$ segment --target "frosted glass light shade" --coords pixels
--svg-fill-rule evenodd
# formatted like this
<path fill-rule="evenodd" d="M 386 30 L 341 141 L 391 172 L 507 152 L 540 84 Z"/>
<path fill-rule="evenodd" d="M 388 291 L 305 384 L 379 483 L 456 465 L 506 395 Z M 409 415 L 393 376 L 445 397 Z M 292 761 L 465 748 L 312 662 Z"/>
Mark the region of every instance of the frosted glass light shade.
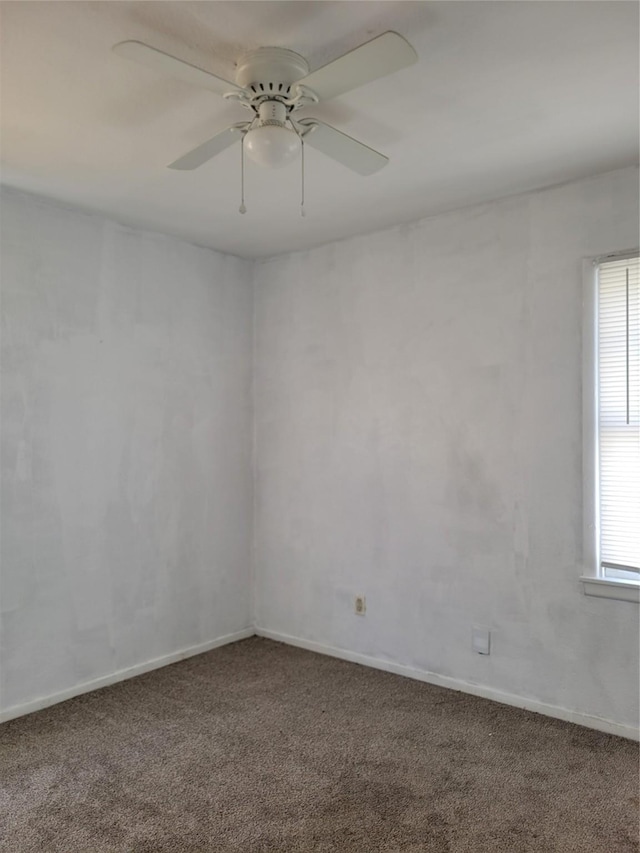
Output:
<path fill-rule="evenodd" d="M 287 128 L 275 125 L 264 125 L 248 131 L 244 139 L 245 150 L 248 156 L 259 165 L 270 168 L 280 168 L 294 161 L 300 155 L 301 143 L 299 137 L 294 131 Z"/>

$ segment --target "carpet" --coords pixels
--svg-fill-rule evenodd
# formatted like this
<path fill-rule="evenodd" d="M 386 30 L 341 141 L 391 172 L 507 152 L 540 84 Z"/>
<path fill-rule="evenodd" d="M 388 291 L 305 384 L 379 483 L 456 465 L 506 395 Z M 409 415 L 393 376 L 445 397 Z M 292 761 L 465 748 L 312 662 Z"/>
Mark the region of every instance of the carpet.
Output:
<path fill-rule="evenodd" d="M 434 853 L 615 853 L 638 850 L 638 745 L 629 741 L 478 698 L 253 637 L 0 725 L 0 849 L 9 853 L 295 853 L 310 851 Z"/>

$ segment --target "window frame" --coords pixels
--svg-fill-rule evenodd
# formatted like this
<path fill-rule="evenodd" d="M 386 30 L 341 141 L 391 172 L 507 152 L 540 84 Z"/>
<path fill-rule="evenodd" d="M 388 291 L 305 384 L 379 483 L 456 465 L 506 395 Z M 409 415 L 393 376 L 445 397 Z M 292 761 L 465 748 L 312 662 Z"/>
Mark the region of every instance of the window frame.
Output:
<path fill-rule="evenodd" d="M 638 249 L 603 255 L 583 261 L 583 395 L 583 572 L 581 578 L 585 595 L 636 602 L 640 602 L 640 580 L 605 576 L 601 566 L 598 522 L 599 514 L 599 489 L 598 406 L 599 400 L 597 355 L 598 351 L 598 330 L 597 326 L 598 306 L 597 271 L 599 266 L 606 262 L 638 257 L 640 253 Z"/>

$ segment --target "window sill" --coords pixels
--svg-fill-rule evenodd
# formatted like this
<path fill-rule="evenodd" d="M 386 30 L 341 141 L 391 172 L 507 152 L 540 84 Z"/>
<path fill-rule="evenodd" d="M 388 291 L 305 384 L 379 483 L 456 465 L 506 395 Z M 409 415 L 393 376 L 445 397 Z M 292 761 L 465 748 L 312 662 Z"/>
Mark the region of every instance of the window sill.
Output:
<path fill-rule="evenodd" d="M 640 582 L 605 578 L 583 576 L 579 579 L 583 582 L 584 592 L 586 595 L 612 599 L 636 602 L 640 602 Z"/>

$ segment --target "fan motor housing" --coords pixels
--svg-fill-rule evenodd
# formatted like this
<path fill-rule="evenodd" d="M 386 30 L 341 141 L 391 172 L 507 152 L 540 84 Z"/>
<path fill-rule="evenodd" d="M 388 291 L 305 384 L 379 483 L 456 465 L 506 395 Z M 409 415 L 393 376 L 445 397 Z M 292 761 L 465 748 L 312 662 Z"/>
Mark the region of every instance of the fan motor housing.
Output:
<path fill-rule="evenodd" d="M 307 76 L 309 72 L 309 67 L 305 59 L 296 53 L 287 49 L 274 47 L 267 47 L 251 51 L 243 55 L 237 63 L 235 78 L 237 85 L 245 89 L 253 90 L 256 94 L 271 93 L 286 96 L 289 92 L 291 85 Z"/>

